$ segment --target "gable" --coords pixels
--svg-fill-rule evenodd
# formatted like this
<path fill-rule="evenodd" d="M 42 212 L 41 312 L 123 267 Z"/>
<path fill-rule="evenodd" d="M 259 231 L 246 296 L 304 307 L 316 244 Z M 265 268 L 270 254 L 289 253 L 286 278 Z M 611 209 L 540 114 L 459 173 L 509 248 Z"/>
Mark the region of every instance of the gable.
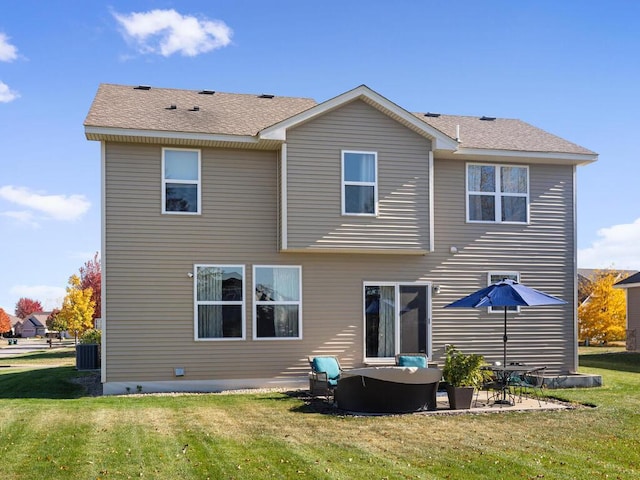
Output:
<path fill-rule="evenodd" d="M 287 130 L 296 127 L 330 112 L 356 100 L 362 101 L 420 135 L 429 139 L 433 142 L 435 149 L 455 150 L 458 144 L 455 140 L 417 118 L 412 114 L 363 85 L 345 93 L 264 129 L 260 133 L 260 138 L 285 141 Z"/>

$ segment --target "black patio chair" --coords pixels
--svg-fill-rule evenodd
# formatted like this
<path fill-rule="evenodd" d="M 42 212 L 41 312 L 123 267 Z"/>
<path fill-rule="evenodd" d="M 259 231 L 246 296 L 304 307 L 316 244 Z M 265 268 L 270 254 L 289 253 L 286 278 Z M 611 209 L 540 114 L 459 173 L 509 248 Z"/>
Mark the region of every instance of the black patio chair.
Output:
<path fill-rule="evenodd" d="M 521 403 L 523 395 L 530 394 L 537 399 L 539 406 L 541 405 L 542 390 L 544 386 L 544 374 L 547 367 L 543 366 L 544 367 L 538 367 L 525 372 L 513 380 L 511 384 L 516 390 L 518 392 L 519 400 Z"/>

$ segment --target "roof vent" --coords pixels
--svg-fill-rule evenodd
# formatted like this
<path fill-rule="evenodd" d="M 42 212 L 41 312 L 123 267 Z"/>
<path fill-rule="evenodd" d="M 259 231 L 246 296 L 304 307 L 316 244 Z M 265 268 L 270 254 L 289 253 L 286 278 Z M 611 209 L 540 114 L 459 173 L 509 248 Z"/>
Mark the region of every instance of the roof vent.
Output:
<path fill-rule="evenodd" d="M 211 95 L 215 94 L 215 91 L 213 90 L 202 90 L 197 93 L 204 95 Z"/>
<path fill-rule="evenodd" d="M 270 94 L 262 94 L 257 97 L 259 98 L 270 99 L 274 98 L 274 95 Z"/>
<path fill-rule="evenodd" d="M 194 106 L 193 108 L 188 111 L 199 111 L 200 109 L 200 107 L 198 106 Z"/>
<path fill-rule="evenodd" d="M 428 112 L 423 115 L 426 117 L 431 117 L 436 118 L 441 116 L 441 114 L 437 113 Z"/>
<path fill-rule="evenodd" d="M 174 104 L 172 104 L 168 107 L 165 108 L 168 110 L 173 110 L 177 109 L 177 106 Z"/>
<path fill-rule="evenodd" d="M 480 120 L 485 121 L 492 121 L 496 120 L 496 117 L 481 116 Z"/>
<path fill-rule="evenodd" d="M 151 86 L 147 85 L 140 85 L 133 88 L 139 90 L 144 90 L 146 91 L 151 89 Z"/>

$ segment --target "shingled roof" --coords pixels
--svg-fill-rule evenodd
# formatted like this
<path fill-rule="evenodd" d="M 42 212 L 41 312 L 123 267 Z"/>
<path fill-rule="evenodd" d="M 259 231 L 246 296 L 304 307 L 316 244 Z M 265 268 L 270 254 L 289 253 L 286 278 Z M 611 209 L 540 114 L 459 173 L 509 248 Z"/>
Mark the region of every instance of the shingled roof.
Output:
<path fill-rule="evenodd" d="M 316 105 L 313 99 L 262 95 L 238 94 L 218 92 L 212 93 L 199 93 L 199 91 L 159 88 L 145 88 L 107 84 L 101 84 L 85 121 L 84 125 L 90 127 L 105 127 L 126 129 L 234 135 L 255 135 L 261 130 Z"/>
<path fill-rule="evenodd" d="M 262 130 L 318 105 L 313 99 L 307 98 L 244 94 L 101 84 L 84 124 L 88 128 L 100 128 L 178 133 L 244 136 L 257 136 Z M 459 147 L 466 149 L 496 150 L 561 154 L 596 155 L 594 152 L 519 120 L 499 118 L 489 119 L 477 117 L 448 115 L 426 116 L 422 113 L 413 113 L 415 117 L 455 141 L 459 130 Z"/>
<path fill-rule="evenodd" d="M 462 147 L 468 148 L 537 152 L 584 154 L 596 154 L 585 148 L 517 119 L 449 115 L 427 116 L 421 113 L 414 114 L 433 127 L 452 138 L 456 138 L 457 130 L 460 136 L 459 141 Z"/>

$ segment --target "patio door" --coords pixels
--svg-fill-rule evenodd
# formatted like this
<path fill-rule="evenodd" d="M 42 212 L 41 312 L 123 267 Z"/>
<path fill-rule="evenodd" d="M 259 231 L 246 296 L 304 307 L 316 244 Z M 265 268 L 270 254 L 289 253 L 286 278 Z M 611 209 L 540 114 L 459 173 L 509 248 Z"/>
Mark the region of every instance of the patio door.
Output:
<path fill-rule="evenodd" d="M 372 363 L 388 363 L 393 361 L 396 354 L 401 353 L 424 353 L 431 357 L 431 285 L 423 283 L 366 282 L 364 286 L 365 348 L 365 361 Z"/>

